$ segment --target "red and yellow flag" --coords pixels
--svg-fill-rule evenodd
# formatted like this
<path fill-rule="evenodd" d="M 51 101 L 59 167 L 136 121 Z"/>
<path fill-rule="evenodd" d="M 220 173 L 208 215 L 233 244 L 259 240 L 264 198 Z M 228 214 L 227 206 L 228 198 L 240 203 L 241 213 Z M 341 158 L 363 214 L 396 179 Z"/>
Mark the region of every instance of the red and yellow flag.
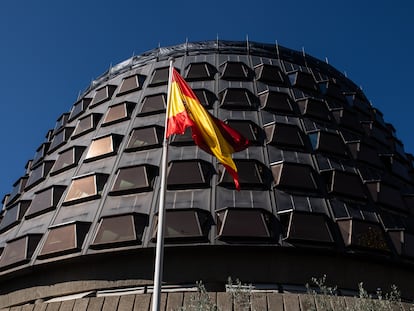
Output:
<path fill-rule="evenodd" d="M 240 190 L 238 178 L 237 168 L 231 156 L 232 153 L 243 150 L 248 147 L 249 141 L 236 131 L 222 121 L 211 115 L 202 105 L 186 82 L 174 68 L 172 73 L 170 89 L 170 101 L 167 106 L 167 128 L 166 135 L 167 139 L 171 134 L 184 134 L 186 127 L 191 127 L 193 139 L 200 148 L 216 157 L 233 177 L 236 189 Z"/>

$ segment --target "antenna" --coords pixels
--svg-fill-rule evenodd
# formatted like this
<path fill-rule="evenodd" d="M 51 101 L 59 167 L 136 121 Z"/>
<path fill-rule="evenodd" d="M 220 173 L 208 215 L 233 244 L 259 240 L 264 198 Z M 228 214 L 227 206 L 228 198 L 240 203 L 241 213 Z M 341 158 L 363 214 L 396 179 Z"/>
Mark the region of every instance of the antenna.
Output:
<path fill-rule="evenodd" d="M 275 41 L 276 47 L 277 56 L 280 60 L 280 54 L 279 49 L 278 40 Z"/>
<path fill-rule="evenodd" d="M 247 52 L 249 53 L 250 52 L 249 43 L 249 38 L 248 34 L 246 34 L 246 38 Z"/>

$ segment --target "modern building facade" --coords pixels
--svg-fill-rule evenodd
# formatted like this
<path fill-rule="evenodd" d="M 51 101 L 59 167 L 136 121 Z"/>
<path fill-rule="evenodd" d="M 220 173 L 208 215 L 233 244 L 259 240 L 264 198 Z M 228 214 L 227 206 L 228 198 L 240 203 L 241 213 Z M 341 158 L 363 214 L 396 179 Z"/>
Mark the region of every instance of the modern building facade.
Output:
<path fill-rule="evenodd" d="M 223 292 L 228 277 L 238 278 L 260 292 L 299 292 L 311 278 L 324 275 L 345 294 L 354 291 L 361 280 L 369 290 L 396 284 L 404 297 L 413 298 L 412 283 L 414 276 L 414 201 L 413 156 L 406 153 L 391 124 L 384 122 L 382 113 L 370 104 L 360 88 L 330 65 L 306 54 L 279 46 L 249 42 L 207 41 L 156 49 L 129 59 L 115 66 L 94 81 L 73 105 L 71 110 L 62 114 L 27 164 L 25 175 L 18 179 L 4 199 L 0 225 L 0 308 L 94 296 L 121 296 L 126 293 L 148 298 L 152 287 L 160 182 L 159 176 L 166 103 L 169 59 L 174 58 L 174 64 L 209 111 L 239 131 L 252 142 L 249 148 L 234 155 L 241 182 L 241 191 L 235 191 L 232 179 L 215 159 L 194 145 L 190 132 L 171 138 L 168 161 L 164 279 L 166 291 L 190 291 L 200 279 L 210 291 Z"/>

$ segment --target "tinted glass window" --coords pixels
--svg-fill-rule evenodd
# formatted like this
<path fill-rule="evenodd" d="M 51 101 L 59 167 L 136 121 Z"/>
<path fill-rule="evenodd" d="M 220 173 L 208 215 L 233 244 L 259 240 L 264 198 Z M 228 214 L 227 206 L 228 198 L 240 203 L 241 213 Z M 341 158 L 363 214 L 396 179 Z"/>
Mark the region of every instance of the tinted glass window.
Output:
<path fill-rule="evenodd" d="M 163 68 L 159 68 L 155 69 L 150 82 L 149 85 L 150 86 L 156 86 L 160 85 L 167 84 L 168 80 L 169 72 L 169 67 L 165 67 Z"/>
<path fill-rule="evenodd" d="M 84 160 L 89 161 L 116 154 L 118 148 L 121 141 L 122 137 L 118 135 L 111 135 L 98 138 L 92 141 L 86 156 Z"/>
<path fill-rule="evenodd" d="M 103 114 L 91 114 L 79 120 L 77 124 L 72 137 L 75 138 L 90 132 L 94 130 L 96 127 L 102 115 Z"/>
<path fill-rule="evenodd" d="M 143 81 L 145 80 L 145 77 L 140 75 L 132 75 L 134 76 L 127 77 L 123 79 L 118 95 L 126 94 L 127 93 L 136 91 L 140 89 L 141 89 Z"/>
<path fill-rule="evenodd" d="M 138 115 L 142 116 L 161 113 L 165 111 L 166 107 L 166 94 L 154 94 L 156 95 L 151 95 L 144 98 L 141 109 Z"/>
<path fill-rule="evenodd" d="M 95 106 L 104 102 L 111 99 L 116 87 L 115 85 L 108 85 L 106 86 L 101 88 L 97 90 L 95 95 L 91 103 L 91 107 Z"/>
<path fill-rule="evenodd" d="M 133 129 L 128 142 L 126 149 L 126 151 L 135 151 L 154 148 L 161 147 L 162 143 L 164 128 L 157 126 L 151 126 L 149 127 L 145 127 Z"/>
<path fill-rule="evenodd" d="M 106 182 L 107 175 L 99 174 L 95 174 L 97 175 L 92 175 L 80 177 L 73 179 L 69 187 L 69 189 L 64 200 L 64 204 L 70 204 L 95 199 L 99 197 L 102 190 Z"/>
<path fill-rule="evenodd" d="M 148 165 L 142 165 L 138 166 L 122 168 L 118 170 L 115 181 L 112 188 L 111 194 L 113 195 L 117 194 L 118 195 L 137 192 L 147 191 L 151 191 L 153 186 L 153 182 L 155 177 L 156 171 L 156 167 Z"/>
<path fill-rule="evenodd" d="M 292 124 L 278 123 L 274 123 L 274 124 L 267 126 L 264 128 L 267 138 L 267 142 L 272 145 L 274 145 L 280 148 L 281 147 L 295 148 L 304 149 L 305 147 L 304 140 L 304 136 L 301 130 L 297 126 Z"/>
<path fill-rule="evenodd" d="M 296 189 L 301 189 L 311 191 L 317 191 L 317 186 L 314 175 L 313 170 L 310 166 L 300 164 L 284 162 L 270 166 L 274 177 L 275 186 L 279 188 Z"/>
<path fill-rule="evenodd" d="M 253 110 L 257 109 L 257 104 L 256 99 L 252 93 L 246 89 L 229 88 L 220 93 L 221 99 L 221 108 L 230 109 Z"/>
<path fill-rule="evenodd" d="M 174 161 L 169 163 L 167 181 L 167 189 L 198 188 L 210 187 L 210 181 L 211 177 L 214 172 L 210 164 L 206 162 L 199 160 L 193 160 L 191 161 Z"/>
<path fill-rule="evenodd" d="M 294 111 L 291 100 L 288 94 L 284 93 L 271 91 L 266 91 L 268 92 L 263 93 L 259 96 L 261 104 L 261 108 L 264 110 L 271 112 L 289 113 L 293 113 Z"/>
<path fill-rule="evenodd" d="M 69 117 L 69 121 L 73 120 L 74 119 L 80 115 L 86 110 L 90 103 L 92 99 L 90 98 L 84 98 L 79 101 L 75 103 L 72 109 Z"/>
<path fill-rule="evenodd" d="M 53 165 L 54 161 L 45 161 L 34 169 L 33 170 L 30 175 L 26 185 L 26 189 L 28 189 L 36 185 L 45 179 Z"/>
<path fill-rule="evenodd" d="M 49 211 L 55 209 L 66 187 L 64 186 L 53 186 L 51 187 L 36 193 L 31 205 L 27 213 L 26 218 L 33 217 L 38 215 Z"/>
<path fill-rule="evenodd" d="M 283 74 L 278 66 L 275 66 L 266 64 L 262 64 L 256 67 L 255 66 L 255 70 L 256 76 L 258 80 L 267 84 L 276 85 L 284 84 L 285 83 Z"/>
<path fill-rule="evenodd" d="M 222 71 L 221 78 L 227 80 L 250 80 L 252 76 L 251 70 L 249 69 L 247 65 L 241 62 L 229 62 L 231 61 L 224 63 L 220 68 Z"/>
<path fill-rule="evenodd" d="M 99 224 L 98 230 L 94 239 L 92 246 L 93 248 L 113 246 L 117 244 L 140 244 L 142 239 L 144 230 L 148 223 L 148 215 L 140 214 L 129 214 L 127 215 L 113 216 L 102 218 Z"/>
<path fill-rule="evenodd" d="M 76 166 L 85 148 L 86 147 L 80 146 L 75 146 L 71 148 L 60 153 L 51 171 L 51 175 L 56 174 Z"/>
<path fill-rule="evenodd" d="M 216 72 L 216 70 L 212 65 L 208 63 L 203 62 L 201 63 L 192 63 L 188 65 L 188 69 L 186 77 L 186 80 L 190 81 L 201 80 L 209 80 L 213 79 Z"/>
<path fill-rule="evenodd" d="M 109 107 L 109 108 L 104 118 L 102 125 L 104 126 L 123 121 L 129 119 L 135 104 L 131 102 L 126 102 L 121 104 L 120 104 Z"/>

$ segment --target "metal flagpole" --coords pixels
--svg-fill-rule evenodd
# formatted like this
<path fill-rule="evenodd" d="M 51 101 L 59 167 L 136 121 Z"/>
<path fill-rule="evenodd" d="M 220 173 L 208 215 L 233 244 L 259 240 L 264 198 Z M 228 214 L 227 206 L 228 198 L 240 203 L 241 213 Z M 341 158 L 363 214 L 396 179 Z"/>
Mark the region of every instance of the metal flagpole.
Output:
<path fill-rule="evenodd" d="M 160 302 L 162 281 L 163 263 L 164 244 L 165 214 L 165 206 L 166 184 L 167 163 L 168 153 L 168 144 L 166 136 L 168 117 L 168 108 L 170 101 L 173 64 L 174 60 L 170 58 L 169 73 L 169 77 L 165 123 L 165 129 L 164 133 L 162 154 L 161 167 L 161 179 L 159 203 L 158 214 L 157 237 L 154 277 L 154 284 L 152 302 L 152 311 L 160 311 Z"/>

